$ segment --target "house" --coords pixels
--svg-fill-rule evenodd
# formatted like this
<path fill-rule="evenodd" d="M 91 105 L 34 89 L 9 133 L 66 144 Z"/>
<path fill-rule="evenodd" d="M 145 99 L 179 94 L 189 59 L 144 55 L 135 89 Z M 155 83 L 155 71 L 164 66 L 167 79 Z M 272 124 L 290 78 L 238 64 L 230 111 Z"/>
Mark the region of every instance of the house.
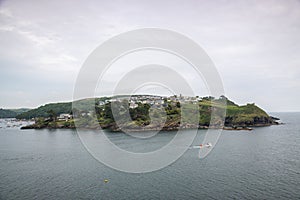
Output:
<path fill-rule="evenodd" d="M 106 104 L 105 101 L 99 101 L 99 106 L 102 106 Z"/>
<path fill-rule="evenodd" d="M 129 108 L 133 108 L 132 109 L 139 107 L 137 106 L 139 105 L 133 102 L 129 104 Z"/>
<path fill-rule="evenodd" d="M 61 114 L 56 118 L 60 121 L 65 121 L 63 120 L 67 121 L 71 119 L 72 119 L 72 115 L 71 114 L 67 114 L 63 113 L 64 114 Z"/>

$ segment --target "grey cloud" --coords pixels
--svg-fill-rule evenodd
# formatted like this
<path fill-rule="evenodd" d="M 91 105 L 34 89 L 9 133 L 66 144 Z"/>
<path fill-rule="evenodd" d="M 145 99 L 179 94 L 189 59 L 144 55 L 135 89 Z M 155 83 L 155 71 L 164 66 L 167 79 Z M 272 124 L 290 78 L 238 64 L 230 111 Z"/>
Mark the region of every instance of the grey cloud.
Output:
<path fill-rule="evenodd" d="M 270 111 L 300 111 L 300 105 L 298 105 L 300 86 L 300 56 L 300 2 L 295 0 L 267 1 L 198 1 L 194 0 L 182 1 L 91 1 L 87 2 L 79 1 L 15 1 L 2 1 L 0 5 L 0 46 L 1 90 L 0 107 L 16 107 L 26 106 L 36 106 L 44 102 L 59 100 L 56 96 L 62 95 L 61 99 L 72 100 L 72 85 L 81 66 L 91 51 L 104 41 L 117 34 L 137 28 L 150 27 L 166 28 L 180 32 L 190 37 L 202 46 L 215 63 L 223 80 L 225 89 L 228 96 L 239 103 L 254 102 Z M 42 85 L 47 94 L 34 91 L 34 83 Z M 14 96 L 23 99 L 15 102 L 6 100 Z M 22 73 L 26 75 L 28 81 L 22 77 Z M 13 86 L 19 85 L 22 91 Z M 50 91 L 61 91 L 56 93 Z"/>

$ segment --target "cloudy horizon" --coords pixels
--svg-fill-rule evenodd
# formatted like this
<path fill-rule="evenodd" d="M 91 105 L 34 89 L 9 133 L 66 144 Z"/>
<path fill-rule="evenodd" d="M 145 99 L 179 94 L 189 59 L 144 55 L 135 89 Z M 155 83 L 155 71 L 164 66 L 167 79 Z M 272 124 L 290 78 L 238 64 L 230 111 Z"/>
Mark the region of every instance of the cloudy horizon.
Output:
<path fill-rule="evenodd" d="M 194 0 L 182 1 L 109 1 L 36 1 L 32 0 L 26 1 L 0 1 L 0 39 L 1 91 L 0 108 L 37 107 L 46 103 L 68 101 L 72 100 L 74 84 L 80 68 L 91 52 L 98 46 L 112 37 L 121 33 L 139 28 L 152 27 L 173 30 L 183 34 L 195 41 L 203 48 L 213 61 L 222 79 L 226 96 L 238 104 L 255 103 L 268 112 L 285 111 L 300 111 L 299 99 L 300 83 L 300 1 L 296 0 L 266 1 L 198 1 Z"/>

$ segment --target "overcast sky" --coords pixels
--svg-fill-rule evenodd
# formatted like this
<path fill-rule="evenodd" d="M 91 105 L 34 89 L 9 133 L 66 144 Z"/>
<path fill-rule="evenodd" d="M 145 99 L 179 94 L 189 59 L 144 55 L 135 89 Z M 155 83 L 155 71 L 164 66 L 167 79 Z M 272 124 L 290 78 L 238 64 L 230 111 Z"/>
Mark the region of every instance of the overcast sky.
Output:
<path fill-rule="evenodd" d="M 174 30 L 186 35 L 195 41 L 204 49 L 214 62 L 223 81 L 226 96 L 239 104 L 254 102 L 269 112 L 274 111 L 300 111 L 300 1 L 293 0 L 255 1 L 215 1 L 187 0 L 183 1 L 171 0 L 101 1 L 60 1 L 28 0 L 24 1 L 14 0 L 4 1 L 0 0 L 0 86 L 1 90 L 0 108 L 36 107 L 49 102 L 67 101 L 72 99 L 74 83 L 81 66 L 90 53 L 100 44 L 115 35 L 138 28 L 155 27 Z"/>

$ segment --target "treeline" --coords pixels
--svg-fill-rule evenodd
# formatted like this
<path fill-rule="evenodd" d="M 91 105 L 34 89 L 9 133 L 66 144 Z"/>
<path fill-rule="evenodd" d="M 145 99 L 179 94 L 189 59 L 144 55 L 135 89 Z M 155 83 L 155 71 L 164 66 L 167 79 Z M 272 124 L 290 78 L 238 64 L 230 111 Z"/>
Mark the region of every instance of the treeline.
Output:
<path fill-rule="evenodd" d="M 52 103 L 41 106 L 35 109 L 33 109 L 15 116 L 18 119 L 28 119 L 40 117 L 44 117 L 44 118 L 52 116 L 57 116 L 63 113 L 67 113 L 68 114 L 72 113 L 72 104 L 71 102 L 67 102 L 65 103 Z"/>

